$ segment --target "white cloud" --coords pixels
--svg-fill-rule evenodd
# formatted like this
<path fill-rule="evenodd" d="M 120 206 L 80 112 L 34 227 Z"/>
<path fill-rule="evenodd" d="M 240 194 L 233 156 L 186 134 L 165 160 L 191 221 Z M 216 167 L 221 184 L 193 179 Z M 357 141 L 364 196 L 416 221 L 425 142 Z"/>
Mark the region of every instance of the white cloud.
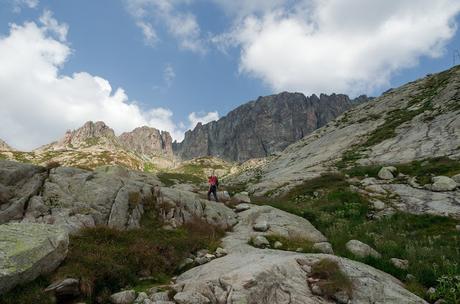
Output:
<path fill-rule="evenodd" d="M 144 40 L 145 44 L 149 46 L 153 46 L 157 43 L 159 39 L 155 30 L 152 25 L 149 22 L 139 21 L 135 23 L 142 31 L 144 38 Z"/>
<path fill-rule="evenodd" d="M 163 73 L 163 77 L 167 87 L 169 87 L 173 84 L 172 83 L 176 76 L 175 72 L 173 68 L 170 64 L 167 64 L 165 68 Z"/>
<path fill-rule="evenodd" d="M 169 131 L 174 138 L 179 140 L 183 139 L 183 129 L 176 126 L 172 118 L 173 114 L 169 109 L 159 108 L 143 110 L 134 101 L 130 100 L 122 88 L 113 89 L 108 80 L 82 71 L 71 75 L 64 75 L 59 72 L 72 51 L 66 42 L 67 25 L 59 23 L 46 11 L 41 19 L 44 24 L 40 26 L 33 22 L 28 22 L 21 25 L 12 24 L 9 35 L 0 38 L 0 109 L 0 120 L 2 124 L 0 131 L 0 137 L 16 148 L 28 150 L 60 138 L 66 130 L 79 127 L 87 120 L 103 120 L 118 133 L 131 130 L 142 125 L 148 125 L 163 130 Z"/>
<path fill-rule="evenodd" d="M 194 112 L 190 113 L 188 117 L 190 124 L 189 128 L 192 129 L 200 122 L 203 124 L 205 124 L 209 122 L 214 121 L 219 119 L 219 115 L 217 111 L 214 112 L 202 113 L 196 114 L 198 113 Z"/>
<path fill-rule="evenodd" d="M 13 8 L 14 12 L 18 12 L 17 13 L 21 11 L 22 7 L 32 8 L 36 8 L 38 6 L 39 2 L 39 0 L 13 0 Z"/>
<path fill-rule="evenodd" d="M 235 25 L 231 31 L 214 37 L 213 42 L 224 49 L 230 44 L 241 48 L 240 71 L 261 79 L 276 91 L 288 90 L 293 91 L 301 91 L 307 94 L 341 92 L 354 95 L 366 92 L 370 93 L 389 84 L 390 78 L 396 71 L 416 65 L 421 56 L 438 57 L 442 55 L 446 44 L 453 36 L 456 30 L 455 17 L 460 11 L 460 0 L 422 0 L 418 1 L 408 0 L 394 1 L 382 0 L 375 1 L 361 0 L 331 0 L 275 1 L 263 7 L 255 8 L 245 2 L 239 0 L 230 4 L 222 4 L 226 10 L 239 8 L 248 15 L 235 17 Z"/>
<path fill-rule="evenodd" d="M 179 10 L 178 6 L 192 2 L 191 0 L 125 0 L 127 10 L 135 19 L 137 24 L 149 24 L 152 31 L 153 29 L 151 22 L 158 26 L 164 25 L 168 33 L 177 40 L 181 49 L 187 50 L 202 54 L 206 53 L 206 46 L 204 41 L 201 36 L 201 30 L 195 16 L 189 12 L 183 12 Z M 141 27 L 143 31 L 145 36 L 144 29 Z"/>

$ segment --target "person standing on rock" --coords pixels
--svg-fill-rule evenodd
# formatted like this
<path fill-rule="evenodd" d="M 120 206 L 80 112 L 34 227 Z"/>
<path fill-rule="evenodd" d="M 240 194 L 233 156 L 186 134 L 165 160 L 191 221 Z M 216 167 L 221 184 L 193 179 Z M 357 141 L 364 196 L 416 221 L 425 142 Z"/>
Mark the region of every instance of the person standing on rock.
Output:
<path fill-rule="evenodd" d="M 212 175 L 208 177 L 208 180 L 209 188 L 207 196 L 209 201 L 211 200 L 211 193 L 212 193 L 214 197 L 216 202 L 218 202 L 217 193 L 217 189 L 219 184 L 217 176 L 214 174 L 214 170 L 212 174 Z"/>

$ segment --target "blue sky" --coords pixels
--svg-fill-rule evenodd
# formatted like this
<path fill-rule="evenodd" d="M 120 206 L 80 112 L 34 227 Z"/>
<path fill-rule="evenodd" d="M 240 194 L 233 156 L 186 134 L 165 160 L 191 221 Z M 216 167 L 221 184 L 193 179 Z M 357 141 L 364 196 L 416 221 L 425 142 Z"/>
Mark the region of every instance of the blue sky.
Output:
<path fill-rule="evenodd" d="M 459 0 L 425 1 L 376 1 L 349 0 L 346 8 L 341 7 L 345 1 L 293 0 L 255 0 L 251 1 L 195 0 L 0 0 L 0 64 L 12 43 L 4 43 L 5 51 L 1 52 L 1 41 L 12 37 L 11 25 L 21 26 L 16 35 L 26 35 L 26 22 L 33 22 L 38 29 L 35 34 L 43 40 L 51 39 L 61 46 L 61 50 L 51 49 L 58 63 L 42 58 L 47 51 L 26 55 L 32 58 L 39 56 L 47 64 L 57 69 L 54 78 L 71 77 L 75 73 L 88 73 L 87 85 L 93 89 L 92 81 L 99 77 L 110 83 L 112 90 L 107 96 L 89 93 L 83 97 L 96 102 L 84 109 L 78 105 L 79 100 L 71 100 L 67 106 L 62 100 L 75 98 L 86 88 L 83 82 L 72 81 L 55 89 L 60 92 L 50 96 L 53 85 L 43 86 L 44 94 L 39 93 L 42 83 L 36 84 L 27 77 L 27 87 L 18 77 L 16 91 L 0 93 L 0 100 L 5 103 L 0 116 L 9 116 L 10 128 L 0 131 L 0 137 L 20 149 L 30 149 L 60 137 L 67 128 L 76 128 L 88 119 L 103 119 L 119 133 L 139 124 L 147 124 L 170 131 L 176 139 L 198 121 L 208 121 L 222 116 L 239 105 L 260 96 L 285 91 L 301 91 L 308 95 L 315 93 L 344 93 L 354 96 L 361 94 L 377 96 L 383 91 L 431 73 L 451 67 L 453 50 L 460 47 L 460 35 L 455 27 L 459 20 L 460 4 Z M 33 107 L 48 109 L 45 114 L 23 115 L 36 95 Z M 18 62 L 11 65 L 12 73 L 20 76 L 22 57 L 11 52 Z M 113 98 L 116 88 L 122 88 L 126 97 Z M 24 97 L 24 91 L 36 87 L 38 91 Z M 105 112 L 98 112 L 101 104 L 109 109 Z M 67 32 L 59 39 L 59 29 Z M 49 104 L 46 98 L 60 100 Z M 10 81 L 3 84 L 9 89 L 12 85 Z M 112 108 L 103 102 L 118 104 Z M 42 66 L 37 64 L 37 74 Z M 409 8 L 417 3 L 418 8 Z"/>

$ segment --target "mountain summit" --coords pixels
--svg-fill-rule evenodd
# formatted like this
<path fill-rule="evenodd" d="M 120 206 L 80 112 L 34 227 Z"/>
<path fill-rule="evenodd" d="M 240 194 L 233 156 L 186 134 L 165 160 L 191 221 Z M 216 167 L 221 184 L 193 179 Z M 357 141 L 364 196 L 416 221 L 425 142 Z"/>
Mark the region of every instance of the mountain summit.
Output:
<path fill-rule="evenodd" d="M 193 131 L 187 131 L 184 140 L 180 143 L 174 143 L 173 147 L 176 154 L 183 159 L 188 159 L 205 156 L 216 156 L 228 160 L 239 161 L 268 156 L 273 153 L 281 151 L 289 145 L 299 140 L 352 107 L 352 101 L 348 96 L 340 94 L 313 96 L 307 97 L 301 93 L 283 92 L 279 94 L 262 97 L 242 105 L 230 112 L 220 119 L 203 125 L 199 123 Z M 360 100 L 368 99 L 361 95 Z"/>

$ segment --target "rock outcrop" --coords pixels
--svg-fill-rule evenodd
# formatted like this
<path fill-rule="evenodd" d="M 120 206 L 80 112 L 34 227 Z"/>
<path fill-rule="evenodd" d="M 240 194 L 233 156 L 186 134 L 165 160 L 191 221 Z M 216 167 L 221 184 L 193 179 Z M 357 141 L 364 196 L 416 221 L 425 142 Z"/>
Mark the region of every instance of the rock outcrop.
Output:
<path fill-rule="evenodd" d="M 263 157 L 282 150 L 333 119 L 352 106 L 352 101 L 345 95 L 325 95 L 306 97 L 300 93 L 292 93 L 285 92 L 278 94 L 259 98 L 236 108 L 220 119 L 203 125 L 199 123 L 192 131 L 187 131 L 184 140 L 180 143 L 173 144 L 174 152 L 183 159 L 189 159 L 204 156 L 214 156 L 233 161 L 243 161 L 253 158 Z"/>
<path fill-rule="evenodd" d="M 122 133 L 119 137 L 120 142 L 125 150 L 132 151 L 141 155 L 156 156 L 172 156 L 172 138 L 168 132 L 164 131 L 160 131 L 154 128 L 145 126 L 134 129 L 133 131 L 129 132 Z"/>
<path fill-rule="evenodd" d="M 202 199 L 195 193 L 177 189 L 162 187 L 162 183 L 154 175 L 129 170 L 125 168 L 108 166 L 99 168 L 94 171 L 64 167 L 53 168 L 48 170 L 42 167 L 10 161 L 0 161 L 0 223 L 6 223 L 13 220 L 31 223 L 44 223 L 57 225 L 62 227 L 68 232 L 73 233 L 84 227 L 92 227 L 98 225 L 105 225 L 119 229 L 127 229 L 139 227 L 141 218 L 145 210 L 146 205 L 157 209 L 165 222 L 172 227 L 176 227 L 199 218 L 226 229 L 231 228 L 236 222 L 235 213 L 230 209 L 221 203 L 212 202 Z"/>
<path fill-rule="evenodd" d="M 268 249 L 260 249 L 252 247 L 248 243 L 251 237 L 260 237 L 271 234 L 280 234 L 287 237 L 302 235 L 306 239 L 318 245 L 328 240 L 306 220 L 267 206 L 251 206 L 251 208 L 239 214 L 239 222 L 234 228 L 223 240 L 224 249 L 229 253 L 225 256 L 189 270 L 178 277 L 174 288 L 177 293 L 174 299 L 177 303 L 208 303 L 212 304 L 229 303 L 233 304 L 244 303 L 277 304 L 285 303 L 302 304 L 333 303 L 331 300 L 316 294 L 311 286 L 307 283 L 312 265 L 321 260 L 328 259 L 336 262 L 340 269 L 352 282 L 352 286 L 350 303 L 416 303 L 425 304 L 426 302 L 406 290 L 401 282 L 389 275 L 364 264 L 335 256 L 323 254 L 304 254 Z M 266 219 L 270 226 L 269 230 L 265 232 L 256 232 L 251 227 L 262 218 Z"/>
<path fill-rule="evenodd" d="M 21 223 L 0 224 L 0 294 L 4 293 L 20 283 L 24 283 L 29 282 L 41 275 L 47 274 L 55 270 L 64 259 L 66 257 L 69 241 L 67 232 L 57 226 L 43 224 Z"/>

